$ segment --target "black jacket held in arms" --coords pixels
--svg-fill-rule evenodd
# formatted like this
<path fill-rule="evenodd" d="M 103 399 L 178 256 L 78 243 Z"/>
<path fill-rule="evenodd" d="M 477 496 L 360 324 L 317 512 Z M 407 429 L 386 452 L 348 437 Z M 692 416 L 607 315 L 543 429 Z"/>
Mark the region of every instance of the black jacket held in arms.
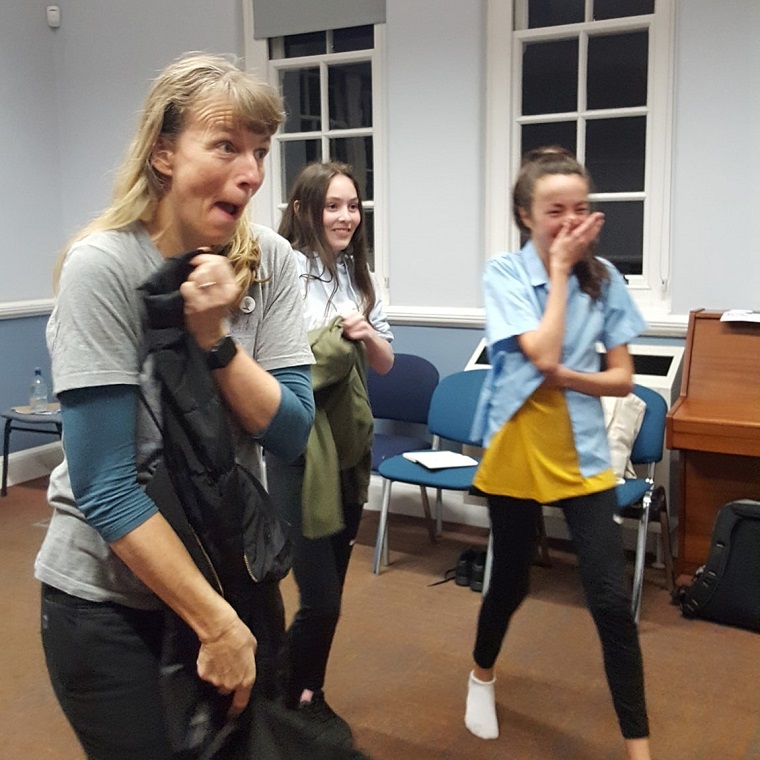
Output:
<path fill-rule="evenodd" d="M 260 658 L 274 659 L 278 636 L 285 633 L 281 599 L 275 583 L 290 570 L 291 546 L 286 531 L 261 484 L 248 470 L 236 463 L 233 438 L 226 412 L 202 350 L 184 328 L 183 299 L 178 289 L 193 268 L 188 262 L 198 252 L 191 252 L 168 260 L 140 288 L 145 308 L 144 352 L 145 368 L 150 367 L 160 389 L 160 416 L 153 414 L 163 438 L 161 455 L 145 489 L 184 544 L 196 565 L 215 589 L 226 598 L 259 639 L 257 654 L 257 690 L 271 690 L 271 679 L 263 676 L 275 669 L 264 665 Z M 172 612 L 167 610 L 161 672 L 167 728 L 177 758 L 216 757 L 212 749 L 229 730 L 225 717 L 231 698 L 222 696 L 196 675 L 196 662 L 200 644 L 191 629 Z M 219 757 L 230 756 L 228 743 Z"/>
<path fill-rule="evenodd" d="M 257 681 L 247 709 L 234 721 L 227 720 L 229 701 L 195 674 L 199 644 L 193 632 L 173 613 L 167 611 L 161 669 L 165 721 L 175 760 L 369 760 L 366 755 L 305 718 L 302 711 L 291 710 L 273 696 L 274 666 L 280 628 L 284 633 L 284 621 L 277 583 L 290 569 L 291 551 L 284 525 L 279 521 L 266 493 L 254 476 L 235 462 L 233 441 L 227 417 L 202 351 L 184 329 L 183 302 L 179 289 L 193 267 L 188 262 L 197 252 L 191 252 L 167 261 L 141 288 L 146 309 L 145 350 L 153 358 L 153 370 L 161 388 L 163 454 L 146 489 L 183 542 L 201 571 L 235 608 L 257 637 Z"/>
<path fill-rule="evenodd" d="M 145 307 L 145 355 L 153 359 L 153 373 L 159 383 L 161 396 L 161 419 L 159 423 L 163 438 L 162 461 L 148 486 L 160 510 L 180 537 L 199 568 L 210 582 L 234 607 L 241 594 L 244 600 L 249 582 L 284 578 L 290 568 L 290 547 L 286 533 L 264 489 L 252 473 L 236 463 L 233 439 L 226 412 L 202 350 L 184 328 L 183 301 L 179 288 L 193 268 L 188 262 L 198 252 L 190 252 L 166 261 L 162 267 L 140 287 Z"/>

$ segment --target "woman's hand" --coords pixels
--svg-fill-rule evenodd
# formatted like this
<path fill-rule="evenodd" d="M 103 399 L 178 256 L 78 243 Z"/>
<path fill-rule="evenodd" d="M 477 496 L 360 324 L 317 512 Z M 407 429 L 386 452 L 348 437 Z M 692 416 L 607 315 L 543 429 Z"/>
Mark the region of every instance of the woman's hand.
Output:
<path fill-rule="evenodd" d="M 161 513 L 157 512 L 128 533 L 110 544 L 111 548 L 127 567 L 192 628 L 201 644 L 196 666 L 199 677 L 212 684 L 223 694 L 232 694 L 231 715 L 240 711 L 247 705 L 256 675 L 254 654 L 256 646 L 255 638 L 230 605 L 207 581 L 193 561 L 182 542 Z"/>
<path fill-rule="evenodd" d="M 570 271 L 575 264 L 585 256 L 591 243 L 597 238 L 604 222 L 604 215 L 600 212 L 594 212 L 573 228 L 571 220 L 566 220 L 549 248 L 549 261 L 551 270 L 557 268 L 566 272 Z"/>
<path fill-rule="evenodd" d="M 393 351 L 389 342 L 380 336 L 363 314 L 357 311 L 352 311 L 342 316 L 343 336 L 350 340 L 361 341 L 364 345 L 366 350 L 367 362 L 374 371 L 380 374 L 385 374 L 392 368 L 394 360 Z"/>
<path fill-rule="evenodd" d="M 202 349 L 207 352 L 223 337 L 228 333 L 227 318 L 231 307 L 239 300 L 241 293 L 235 280 L 231 264 L 226 257 L 211 253 L 201 253 L 193 258 L 190 262 L 195 268 L 180 288 L 184 301 L 184 312 L 187 329 Z"/>
<path fill-rule="evenodd" d="M 350 340 L 361 341 L 365 341 L 375 334 L 375 330 L 360 311 L 352 311 L 342 316 L 342 328 L 344 337 Z"/>
<path fill-rule="evenodd" d="M 230 717 L 239 714 L 247 706 L 256 676 L 255 654 L 256 640 L 249 629 L 239 618 L 235 617 L 222 631 L 217 637 L 211 640 L 202 641 L 197 660 L 197 670 L 199 677 L 215 686 L 218 692 L 223 695 L 233 694 L 229 713 Z"/>

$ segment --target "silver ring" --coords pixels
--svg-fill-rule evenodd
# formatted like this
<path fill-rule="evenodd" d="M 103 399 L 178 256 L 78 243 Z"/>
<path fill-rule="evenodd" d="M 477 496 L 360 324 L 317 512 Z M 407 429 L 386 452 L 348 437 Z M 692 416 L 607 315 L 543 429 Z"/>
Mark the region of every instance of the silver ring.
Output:
<path fill-rule="evenodd" d="M 217 284 L 215 281 L 209 281 L 200 284 L 197 286 L 201 289 L 204 289 L 209 288 Z"/>

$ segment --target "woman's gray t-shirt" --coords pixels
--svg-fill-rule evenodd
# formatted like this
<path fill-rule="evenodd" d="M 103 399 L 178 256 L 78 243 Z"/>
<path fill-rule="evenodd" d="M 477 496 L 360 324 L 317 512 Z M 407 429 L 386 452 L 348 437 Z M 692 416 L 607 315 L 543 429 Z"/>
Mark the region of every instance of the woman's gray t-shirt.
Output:
<path fill-rule="evenodd" d="M 47 340 L 52 362 L 53 389 L 56 394 L 73 389 L 108 385 L 139 385 L 144 398 L 156 409 L 156 392 L 149 372 L 144 372 L 142 354 L 142 300 L 137 288 L 164 262 L 141 223 L 122 230 L 95 233 L 76 243 L 68 254 L 62 272 L 59 296 L 47 326 Z M 152 609 L 162 606 L 157 597 L 123 564 L 95 530 L 89 526 L 75 504 L 67 467 L 64 430 L 64 460 L 51 474 L 47 497 L 54 511 L 47 533 L 35 563 L 35 576 L 41 581 L 76 596 L 93 601 L 111 601 L 137 608 Z M 242 348 L 267 370 L 313 363 L 303 326 L 297 277 L 290 244 L 270 229 L 254 225 L 253 230 L 261 250 L 261 263 L 258 274 L 261 281 L 253 284 L 230 321 L 232 333 Z M 142 403 L 138 407 L 136 454 L 138 473 L 145 470 L 161 445 L 155 424 Z M 232 421 L 238 459 L 260 477 L 260 450 L 254 439 Z"/>

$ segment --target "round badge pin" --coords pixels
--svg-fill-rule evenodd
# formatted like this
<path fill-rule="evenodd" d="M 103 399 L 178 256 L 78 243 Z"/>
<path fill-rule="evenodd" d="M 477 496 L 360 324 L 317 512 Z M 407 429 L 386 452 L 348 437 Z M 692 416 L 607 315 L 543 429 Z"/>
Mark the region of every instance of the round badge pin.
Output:
<path fill-rule="evenodd" d="M 242 313 L 249 314 L 253 312 L 255 308 L 255 300 L 251 296 L 247 296 L 242 299 L 240 306 L 240 310 Z"/>

